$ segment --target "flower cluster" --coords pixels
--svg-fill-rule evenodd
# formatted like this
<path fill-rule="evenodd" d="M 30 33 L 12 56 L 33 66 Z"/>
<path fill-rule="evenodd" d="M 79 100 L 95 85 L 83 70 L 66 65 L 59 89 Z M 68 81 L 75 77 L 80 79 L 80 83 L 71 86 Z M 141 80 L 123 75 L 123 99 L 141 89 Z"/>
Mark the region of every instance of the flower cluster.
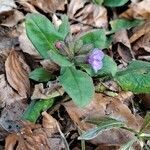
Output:
<path fill-rule="evenodd" d="M 88 62 L 91 66 L 95 72 L 96 74 L 98 71 L 99 70 L 103 67 L 103 63 L 102 60 L 104 57 L 104 53 L 102 52 L 103 51 L 97 48 L 96 48 L 89 54 L 88 58 L 87 62 L 88 60 Z"/>

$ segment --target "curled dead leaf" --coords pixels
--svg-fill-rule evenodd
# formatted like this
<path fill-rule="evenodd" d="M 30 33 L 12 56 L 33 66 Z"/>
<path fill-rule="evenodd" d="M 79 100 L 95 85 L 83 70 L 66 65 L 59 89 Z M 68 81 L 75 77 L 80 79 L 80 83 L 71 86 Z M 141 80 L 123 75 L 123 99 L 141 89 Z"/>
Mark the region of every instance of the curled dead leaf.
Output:
<path fill-rule="evenodd" d="M 129 6 L 131 7 L 126 11 L 124 12 L 119 16 L 130 19 L 134 18 L 139 19 L 149 19 L 150 17 L 150 8 L 149 10 L 150 6 L 150 1 L 148 0 L 143 0 L 137 3 L 131 3 L 133 4 Z"/>
<path fill-rule="evenodd" d="M 32 95 L 31 99 L 42 99 L 53 98 L 64 94 L 64 89 L 56 84 L 52 84 L 46 88 L 45 89 L 42 83 L 39 84 L 35 85 L 34 91 Z"/>
<path fill-rule="evenodd" d="M 80 32 L 87 31 L 93 27 L 100 27 L 107 28 L 108 25 L 107 12 L 106 8 L 102 6 L 94 5 L 93 3 L 87 4 L 86 5 L 87 0 L 71 0 L 70 4 L 68 6 L 68 11 L 67 13 L 69 17 L 70 18 L 75 22 L 72 22 L 71 27 L 71 31 L 72 33 L 76 33 Z"/>
<path fill-rule="evenodd" d="M 134 129 L 138 131 L 139 130 L 142 123 L 137 117 L 132 114 L 130 110 L 124 103 L 125 100 L 131 98 L 132 94 L 131 91 L 129 94 L 127 91 L 127 95 L 124 93 L 117 94 L 119 95 L 115 97 L 109 97 L 99 93 L 100 94 L 95 94 L 95 98 L 87 107 L 83 108 L 79 108 L 75 106 L 73 102 L 68 102 L 64 103 L 64 105 L 68 113 L 73 121 L 78 127 L 79 128 L 83 130 L 87 130 L 95 126 L 90 124 L 86 122 L 85 123 L 85 119 L 96 118 L 104 117 L 105 116 L 117 119 L 118 120 L 125 122 L 127 126 Z M 124 130 L 120 129 L 111 129 L 113 130 L 106 131 L 94 139 L 93 138 L 92 143 L 97 144 L 105 143 L 110 144 L 122 144 L 127 142 L 133 135 L 130 133 Z M 121 135 L 121 139 L 120 137 Z"/>
<path fill-rule="evenodd" d="M 115 33 L 115 34 L 113 38 L 113 43 L 116 44 L 117 42 L 117 50 L 122 59 L 126 62 L 130 62 L 132 59 L 133 52 L 132 52 L 130 43 L 129 38 L 127 34 L 127 32 L 124 28 L 123 30 L 121 30 Z"/>
<path fill-rule="evenodd" d="M 28 76 L 28 75 L 30 71 L 30 69 L 28 65 L 27 65 L 21 52 L 13 50 L 12 50 L 9 55 L 5 63 L 6 75 L 7 79 L 9 83 L 19 94 L 20 95 L 25 98 L 30 95 L 30 82 Z"/>

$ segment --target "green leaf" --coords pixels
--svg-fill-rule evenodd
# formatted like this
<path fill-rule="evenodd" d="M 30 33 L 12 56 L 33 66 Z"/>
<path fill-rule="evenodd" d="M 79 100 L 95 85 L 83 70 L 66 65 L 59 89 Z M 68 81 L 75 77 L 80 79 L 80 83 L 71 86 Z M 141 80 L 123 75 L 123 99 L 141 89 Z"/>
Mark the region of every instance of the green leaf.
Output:
<path fill-rule="evenodd" d="M 51 78 L 52 80 L 52 75 L 50 75 L 50 73 L 46 70 L 44 68 L 40 67 L 41 68 L 37 68 L 29 74 L 29 78 L 39 82 L 46 82 L 50 80 Z"/>
<path fill-rule="evenodd" d="M 32 100 L 26 111 L 24 113 L 22 117 L 23 120 L 27 120 L 31 122 L 35 123 L 43 111 L 45 111 L 51 107 L 53 105 L 54 99 L 48 99 L 44 100 Z"/>
<path fill-rule="evenodd" d="M 97 125 L 97 127 L 89 130 L 81 135 L 78 139 L 90 140 L 94 138 L 98 135 L 103 131 L 108 130 L 114 128 L 119 128 L 124 126 L 124 123 L 120 121 L 110 118 L 105 117 L 101 117 L 103 118 L 88 120 L 87 122 Z"/>
<path fill-rule="evenodd" d="M 112 28 L 110 32 L 111 33 L 113 33 L 122 29 L 129 29 L 136 26 L 140 25 L 144 22 L 143 21 L 135 19 L 131 20 L 125 19 L 118 19 L 110 21 L 111 28 Z"/>
<path fill-rule="evenodd" d="M 63 67 L 67 66 L 71 66 L 74 64 L 72 63 L 67 59 L 68 58 L 60 54 L 56 51 L 49 51 L 48 54 L 49 58 L 54 62 L 60 66 L 64 66 Z"/>
<path fill-rule="evenodd" d="M 106 54 L 103 60 L 103 65 L 102 69 L 98 71 L 97 75 L 100 76 L 112 75 L 113 76 L 116 74 L 117 70 L 117 65 L 113 59 L 107 55 Z"/>
<path fill-rule="evenodd" d="M 68 18 L 66 15 L 63 15 L 62 18 L 62 23 L 59 27 L 58 32 L 62 34 L 64 37 L 64 38 L 69 34 L 70 30 L 70 26 Z"/>
<path fill-rule="evenodd" d="M 27 14 L 25 22 L 25 25 L 28 38 L 30 39 L 32 43 L 38 51 L 43 58 L 48 58 L 47 53 L 49 50 L 53 50 L 55 47 L 55 42 L 64 39 L 63 35 L 57 31 L 51 22 L 44 16 L 40 14 L 33 13 L 31 14 Z"/>
<path fill-rule="evenodd" d="M 104 0 L 92 0 L 92 2 L 98 5 L 102 5 L 102 4 Z"/>
<path fill-rule="evenodd" d="M 97 30 L 92 30 L 88 32 L 87 32 L 84 34 L 80 36 L 80 38 L 83 42 L 85 44 L 93 44 L 93 47 L 96 48 L 106 48 L 106 41 L 107 39 L 105 34 L 105 30 L 101 29 L 95 29 Z"/>
<path fill-rule="evenodd" d="M 115 79 L 122 88 L 123 90 L 127 91 L 131 91 L 135 93 L 149 93 L 150 91 L 150 63 L 142 61 L 136 60 L 130 63 L 126 70 L 121 71 L 116 74 Z"/>
<path fill-rule="evenodd" d="M 59 78 L 59 80 L 65 90 L 72 99 L 77 106 L 83 107 L 90 103 L 94 95 L 94 87 L 92 79 L 89 75 L 84 72 L 83 72 L 72 67 L 65 67 L 67 68 L 63 68 L 62 74 Z"/>
<path fill-rule="evenodd" d="M 132 150 L 131 147 L 132 149 L 132 145 L 135 144 L 133 143 L 137 141 L 137 138 L 135 138 L 131 140 L 121 146 L 120 150 Z"/>
<path fill-rule="evenodd" d="M 104 1 L 103 5 L 111 7 L 118 7 L 123 5 L 127 3 L 129 0 L 104 0 Z"/>
<path fill-rule="evenodd" d="M 104 77 L 105 76 L 115 76 L 115 75 L 117 71 L 117 65 L 113 59 L 107 55 L 106 54 L 102 61 L 103 62 L 103 66 L 102 69 L 101 69 L 96 73 L 95 73 L 90 65 L 81 65 L 82 68 L 85 69 L 88 74 L 92 76 Z"/>
<path fill-rule="evenodd" d="M 140 130 L 140 133 L 148 133 L 146 132 L 150 133 L 150 112 L 148 112 L 145 117 L 144 120 L 143 124 Z"/>
<path fill-rule="evenodd" d="M 143 140 L 150 140 L 150 133 L 146 133 L 141 133 L 138 137 Z M 149 132 L 150 130 L 148 131 Z"/>

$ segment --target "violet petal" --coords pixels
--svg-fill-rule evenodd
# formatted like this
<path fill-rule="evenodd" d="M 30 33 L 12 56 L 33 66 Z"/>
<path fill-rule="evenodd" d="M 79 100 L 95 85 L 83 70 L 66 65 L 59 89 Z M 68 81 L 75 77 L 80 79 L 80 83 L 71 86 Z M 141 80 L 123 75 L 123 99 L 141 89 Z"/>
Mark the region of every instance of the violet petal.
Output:
<path fill-rule="evenodd" d="M 100 49 L 96 48 L 91 52 L 91 53 L 88 58 L 88 63 L 91 65 L 95 72 L 96 72 L 102 68 L 103 64 L 102 59 L 104 58 L 104 54 Z"/>

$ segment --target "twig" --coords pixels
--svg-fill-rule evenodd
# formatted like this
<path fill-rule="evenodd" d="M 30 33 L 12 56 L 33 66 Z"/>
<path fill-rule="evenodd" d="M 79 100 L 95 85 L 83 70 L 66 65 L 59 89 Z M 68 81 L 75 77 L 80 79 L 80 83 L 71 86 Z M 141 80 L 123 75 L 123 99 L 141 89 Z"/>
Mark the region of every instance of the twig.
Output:
<path fill-rule="evenodd" d="M 68 143 L 65 137 L 60 128 L 59 124 L 56 122 L 57 127 L 60 134 L 65 144 L 67 150 L 70 150 Z"/>
<path fill-rule="evenodd" d="M 81 150 L 86 150 L 85 144 L 85 140 L 81 140 Z M 80 136 L 82 133 L 82 132 L 78 127 L 78 132 Z"/>

